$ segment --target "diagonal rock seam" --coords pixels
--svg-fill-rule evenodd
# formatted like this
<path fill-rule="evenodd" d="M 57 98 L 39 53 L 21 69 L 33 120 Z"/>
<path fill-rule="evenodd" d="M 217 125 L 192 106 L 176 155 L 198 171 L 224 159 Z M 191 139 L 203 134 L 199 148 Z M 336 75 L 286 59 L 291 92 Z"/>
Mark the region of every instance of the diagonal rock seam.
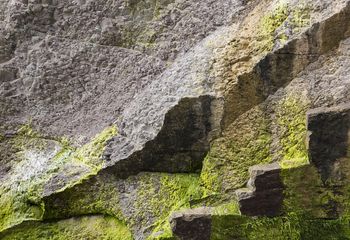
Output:
<path fill-rule="evenodd" d="M 262 102 L 270 95 L 277 91 L 280 88 L 286 85 L 310 64 L 314 62 L 322 55 L 339 46 L 340 42 L 350 36 L 350 2 L 347 2 L 347 5 L 337 13 L 322 22 L 315 23 L 297 38 L 289 41 L 281 48 L 269 53 L 255 65 L 251 71 L 238 76 L 237 87 L 232 88 L 225 99 L 224 111 L 223 128 L 227 127 L 231 123 L 240 115 Z"/>
<path fill-rule="evenodd" d="M 255 90 L 259 99 L 260 100 L 255 103 L 258 104 L 264 100 L 267 96 L 286 84 L 309 64 L 317 60 L 318 56 L 327 52 L 338 46 L 341 40 L 346 37 L 344 29 L 350 26 L 346 24 L 342 24 L 341 35 L 342 37 L 331 43 L 322 44 L 322 39 L 317 41 L 317 36 L 326 36 L 329 41 L 329 34 L 333 33 L 335 26 L 339 26 L 340 22 L 350 23 L 350 21 L 346 21 L 350 18 L 350 2 L 347 6 L 338 13 L 327 19 L 323 22 L 315 24 L 298 38 L 291 41 L 281 48 L 265 56 L 253 69 L 251 73 L 247 73 L 238 77 L 240 79 L 249 80 L 245 78 L 248 76 L 254 75 L 258 76 L 258 85 Z M 305 63 L 301 64 L 300 68 L 293 72 L 287 71 L 283 71 L 283 73 L 291 73 L 279 82 L 273 82 L 273 79 L 277 79 L 277 70 L 282 68 L 277 64 L 284 61 L 279 58 L 287 55 L 294 54 L 293 51 L 298 50 L 296 47 L 305 44 L 307 48 L 306 54 L 298 52 L 296 54 L 307 58 Z M 129 166 L 128 159 L 143 153 L 137 152 L 124 155 L 125 158 L 118 160 L 113 160 L 115 166 L 110 167 L 107 165 L 104 171 L 116 173 L 121 173 L 113 169 L 122 169 L 126 166 Z M 244 112 L 240 112 L 234 111 L 235 115 L 233 119 L 228 117 L 226 112 L 230 102 L 230 97 L 225 100 L 223 117 L 221 127 L 223 128 L 230 122 Z M 116 153 L 117 151 L 113 150 L 115 142 L 122 142 L 126 138 L 117 136 L 111 142 L 107 147 L 105 154 L 105 158 L 110 159 L 112 152 Z M 286 69 L 293 69 L 289 66 L 294 65 L 292 60 L 287 66 Z M 263 67 L 271 70 L 263 74 L 262 69 Z M 243 108 L 247 111 L 256 105 L 254 105 Z M 239 81 L 237 85 L 244 84 L 243 81 Z M 240 93 L 240 97 L 244 99 L 245 95 Z M 263 84 L 263 87 L 259 88 L 259 84 Z M 260 88 L 264 90 L 262 92 L 258 92 Z M 45 195 L 46 197 L 50 196 L 50 193 Z M 132 174 L 135 174 L 140 171 L 136 171 Z M 254 77 L 250 79 L 257 80 Z M 240 102 L 248 102 L 243 100 Z M 233 104 L 229 107 L 232 108 Z M 156 135 L 153 140 L 158 136 Z M 137 158 L 134 163 L 137 162 Z"/>
<path fill-rule="evenodd" d="M 280 49 L 278 49 L 267 55 L 255 65 L 251 72 L 238 76 L 238 79 L 242 79 L 233 90 L 234 91 L 239 89 L 241 101 L 230 105 L 232 96 L 231 94 L 223 100 L 223 107 L 221 103 L 216 105 L 224 108 L 221 114 L 219 109 L 216 121 L 211 123 L 221 127 L 219 128 L 223 130 L 226 126 L 240 115 L 257 105 L 278 89 L 286 85 L 303 70 L 308 65 L 317 60 L 320 55 L 326 53 L 335 48 L 339 45 L 340 41 L 347 37 L 345 30 L 350 28 L 350 1 L 347 6 L 338 13 L 327 19 L 323 22 L 315 24 L 298 38 L 290 41 Z M 122 162 L 127 161 L 132 154 L 118 153 L 116 145 L 124 142 L 127 137 L 120 139 L 118 135 L 107 148 L 106 155 L 112 157 L 112 165 L 123 164 Z M 258 100 L 255 104 L 242 108 L 236 108 L 236 104 L 248 102 L 243 100 L 251 95 L 245 93 L 251 90 L 242 89 L 248 80 L 256 81 L 254 84 L 248 83 L 255 87 L 254 91 Z M 297 59 L 297 62 L 287 60 L 287 66 L 279 65 L 285 63 L 287 58 L 283 58 L 283 56 L 293 54 L 298 50 L 306 51 L 306 54 L 297 53 L 296 54 L 307 58 L 305 59 Z M 340 36 L 332 42 L 330 42 L 330 35 L 334 34 L 335 28 L 340 25 L 342 26 L 339 30 Z M 227 117 L 228 108 L 233 109 L 234 117 Z M 145 148 L 147 142 L 142 145 L 141 149 Z M 158 135 L 157 134 L 153 139 L 147 140 L 152 142 Z M 214 136 L 219 136 L 221 131 Z M 293 68 L 297 64 L 301 66 Z M 123 125 L 122 121 L 117 125 Z M 241 112 L 236 109 L 243 109 Z M 302 45 L 301 49 L 297 48 Z M 250 76 L 249 80 L 246 76 Z M 223 115 L 221 120 L 220 115 Z M 214 140 L 214 137 L 209 140 Z M 303 47 L 307 48 L 304 50 Z"/>
<path fill-rule="evenodd" d="M 347 7 L 324 22 L 315 24 L 299 39 L 295 39 L 288 43 L 284 47 L 269 54 L 256 65 L 251 73 L 240 75 L 238 84 L 244 87 L 247 82 L 252 79 L 257 82 L 248 84 L 249 90 L 252 85 L 256 94 L 257 100 L 254 106 L 264 100 L 267 96 L 286 84 L 309 64 L 315 61 L 319 55 L 327 52 L 338 45 L 342 39 L 346 37 L 346 29 L 350 26 L 338 23 L 349 23 L 350 4 L 348 3 Z M 166 170 L 162 169 L 162 166 L 151 167 L 147 165 L 153 162 L 148 147 L 150 148 L 162 140 L 162 135 L 169 126 L 166 125 L 167 121 L 165 116 L 164 124 L 154 138 L 145 142 L 142 147 L 142 151 L 137 151 L 133 153 L 125 158 L 118 159 L 118 155 L 111 161 L 112 154 L 118 150 L 112 148 L 114 141 L 118 141 L 118 139 L 113 139 L 107 148 L 104 155 L 107 162 L 112 161 L 111 165 L 107 165 L 102 171 L 110 171 L 119 175 L 121 169 L 130 162 L 131 165 L 136 164 L 135 174 L 142 171 L 158 171 L 181 172 L 195 172 L 200 170 L 202 160 L 209 148 L 210 141 L 218 135 L 211 136 L 212 125 L 221 125 L 217 123 L 209 123 L 209 115 L 208 107 L 210 107 L 214 97 L 202 96 L 193 99 L 202 99 L 198 102 L 206 107 L 204 117 L 198 117 L 206 122 L 204 130 L 200 132 L 199 139 L 191 140 L 190 147 L 198 141 L 205 144 L 197 151 L 193 151 L 199 155 L 191 158 L 190 164 L 186 163 L 176 162 L 175 171 L 173 166 Z M 233 111 L 233 117 L 228 114 L 229 110 L 235 106 L 230 99 L 236 99 L 236 92 L 232 89 L 233 93 L 225 102 L 223 124 L 224 128 L 239 115 L 253 107 L 252 104 L 244 107 L 241 112 Z M 301 62 L 300 66 L 295 67 L 294 59 L 288 60 L 286 66 L 280 66 L 279 63 L 285 63 L 284 55 L 294 55 L 303 56 L 302 60 L 296 59 L 297 63 Z M 293 53 L 297 47 L 307 45 L 307 53 Z M 330 35 L 334 34 L 334 29 L 338 29 L 340 34 L 336 34 L 341 37 L 331 41 Z M 181 108 L 181 102 L 186 100 L 181 99 L 176 106 L 169 110 L 166 114 L 171 114 L 171 111 L 177 106 Z M 243 103 L 246 96 L 244 89 L 239 95 Z M 156 158 L 162 160 L 162 149 L 160 149 Z M 278 75 L 282 68 L 290 71 L 283 71 L 283 75 Z M 189 149 L 185 149 L 186 154 L 192 153 Z M 269 71 L 264 72 L 260 69 L 269 69 Z M 175 160 L 178 152 L 174 151 Z M 220 117 L 214 121 L 221 122 Z M 165 144 L 165 149 L 170 146 Z M 145 159 L 145 163 L 139 159 Z M 52 193 L 47 193 L 48 197 Z M 218 104 L 222 106 L 222 103 Z"/>

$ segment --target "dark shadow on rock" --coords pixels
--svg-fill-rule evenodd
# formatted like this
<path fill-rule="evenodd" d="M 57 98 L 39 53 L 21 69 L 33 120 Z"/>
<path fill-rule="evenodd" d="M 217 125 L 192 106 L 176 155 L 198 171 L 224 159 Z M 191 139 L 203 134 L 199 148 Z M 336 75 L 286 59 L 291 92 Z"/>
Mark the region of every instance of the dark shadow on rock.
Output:
<path fill-rule="evenodd" d="M 250 178 L 247 185 L 247 188 L 243 189 L 240 189 L 236 191 L 237 198 L 240 206 L 240 210 L 243 215 L 252 216 L 267 216 L 271 217 L 281 215 L 282 206 L 283 200 L 283 193 L 284 187 L 280 175 L 281 169 L 278 163 L 271 163 L 273 164 L 262 165 L 258 165 L 254 166 L 249 169 L 250 174 Z"/>
<path fill-rule="evenodd" d="M 136 152 L 129 157 L 125 159 L 118 161 L 114 165 L 102 170 L 122 177 L 126 177 L 143 171 L 152 172 L 184 173 L 195 172 L 199 172 L 202 167 L 202 162 L 208 151 L 210 146 L 211 131 L 213 130 L 212 109 L 212 104 L 215 98 L 211 96 L 202 96 L 198 98 L 184 98 L 166 114 L 162 128 L 156 137 L 152 140 L 146 143 L 142 150 Z M 113 158 L 113 140 L 107 147 L 105 153 L 105 158 Z"/>
<path fill-rule="evenodd" d="M 172 229 L 173 233 L 181 240 L 209 240 L 211 236 L 211 226 L 212 224 L 210 208 L 204 208 L 200 208 L 187 210 L 182 212 L 174 212 L 170 218 L 170 222 Z"/>
<path fill-rule="evenodd" d="M 348 135 L 350 124 L 350 104 L 348 103 L 340 106 L 329 108 L 319 108 L 311 110 L 307 113 L 308 125 L 308 129 L 311 133 L 309 140 L 309 156 L 311 161 L 318 169 L 321 175 L 323 183 L 324 181 L 325 183 L 330 176 L 335 162 L 340 158 L 344 157 L 348 157 Z"/>

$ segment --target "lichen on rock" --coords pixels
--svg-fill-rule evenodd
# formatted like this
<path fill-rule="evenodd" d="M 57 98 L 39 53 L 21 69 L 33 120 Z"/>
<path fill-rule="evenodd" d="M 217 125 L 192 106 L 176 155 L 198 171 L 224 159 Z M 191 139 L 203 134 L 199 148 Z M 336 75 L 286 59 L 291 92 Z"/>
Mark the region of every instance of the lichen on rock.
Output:
<path fill-rule="evenodd" d="M 51 138 L 43 137 L 28 124 L 21 127 L 9 140 L 14 149 L 18 163 L 10 170 L 10 174 L 4 177 L 0 190 L 1 192 L 0 201 L 2 208 L 0 209 L 2 217 L 0 222 L 1 230 L 3 230 L 29 220 L 41 220 L 44 213 L 44 205 L 41 200 L 43 196 L 49 194 L 54 191 L 59 191 L 62 187 L 66 187 L 70 184 L 74 185 L 82 178 L 96 173 L 102 164 L 102 155 L 105 144 L 116 132 L 114 126 L 106 130 L 89 143 L 80 148 L 74 148 L 70 146 L 64 138 Z M 55 182 L 52 184 L 53 178 Z"/>
<path fill-rule="evenodd" d="M 214 0 L 188 1 L 177 0 L 79 1 L 35 1 L 1 0 L 0 8 L 0 239 L 200 239 L 349 239 L 349 182 L 350 177 L 348 131 L 349 120 L 346 103 L 350 101 L 350 86 L 348 82 L 350 25 L 350 0 L 320 1 L 273 0 L 269 1 Z"/>
<path fill-rule="evenodd" d="M 102 239 L 125 240 L 132 240 L 132 234 L 124 224 L 113 217 L 97 215 L 96 216 L 82 217 L 43 223 L 37 222 L 26 223 L 0 234 L 2 240 L 20 240 L 24 239 L 35 240 L 56 239 L 60 240 L 69 239 Z"/>

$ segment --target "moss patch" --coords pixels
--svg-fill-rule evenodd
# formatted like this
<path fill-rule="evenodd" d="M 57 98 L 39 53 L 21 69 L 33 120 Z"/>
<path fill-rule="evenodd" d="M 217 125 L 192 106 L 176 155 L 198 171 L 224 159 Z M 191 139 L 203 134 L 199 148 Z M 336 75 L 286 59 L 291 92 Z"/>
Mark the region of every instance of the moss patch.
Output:
<path fill-rule="evenodd" d="M 117 180 L 111 176 L 110 177 L 96 176 L 86 180 L 78 185 L 59 193 L 57 193 L 44 199 L 46 210 L 45 209 L 44 219 L 53 219 L 70 217 L 91 214 L 103 214 L 113 216 L 122 220 L 124 218 L 121 212 L 119 201 L 119 184 Z"/>
<path fill-rule="evenodd" d="M 164 174 L 150 175 L 146 174 L 141 176 L 139 183 L 140 184 L 137 191 L 137 200 L 134 205 L 136 211 L 140 218 L 142 225 L 151 230 L 151 233 L 148 239 L 168 239 L 172 237 L 172 233 L 169 222 L 169 217 L 172 212 L 185 208 L 189 208 L 191 199 L 197 198 L 201 194 L 198 191 L 198 175 L 192 174 Z M 153 218 L 156 221 L 149 221 Z"/>
<path fill-rule="evenodd" d="M 284 191 L 283 211 L 287 213 L 295 213 L 300 215 L 302 214 L 311 217 L 319 218 L 323 218 L 328 217 L 322 204 L 322 197 L 324 200 L 324 188 L 320 176 L 317 171 L 315 167 L 311 165 L 305 165 L 298 167 L 294 168 L 282 169 L 281 175 L 283 183 L 286 187 Z"/>
<path fill-rule="evenodd" d="M 51 196 L 45 199 L 45 203 L 46 209 L 44 219 L 51 219 L 90 214 L 107 214 L 117 218 L 126 222 L 130 229 L 132 229 L 138 234 L 145 236 L 149 236 L 149 239 L 169 239 L 173 238 L 171 229 L 169 223 L 169 217 L 173 211 L 191 207 L 191 201 L 200 198 L 202 195 L 199 185 L 199 175 L 193 174 L 142 173 L 131 177 L 125 180 L 117 178 L 105 172 L 85 181 L 81 184 Z"/>
<path fill-rule="evenodd" d="M 96 174 L 101 167 L 103 162 L 101 158 L 106 142 L 117 133 L 115 127 L 110 127 L 97 136 L 89 143 L 77 149 L 69 146 L 68 140 L 62 139 L 51 139 L 43 137 L 28 125 L 21 126 L 14 137 L 10 139 L 11 145 L 16 151 L 16 163 L 12 162 L 12 168 L 8 175 L 4 178 L 3 183 L 0 187 L 0 232 L 8 228 L 28 220 L 41 220 L 43 213 L 43 207 L 41 199 L 44 190 L 50 182 L 51 179 L 55 179 L 56 176 L 66 176 L 67 181 L 62 182 L 62 188 L 79 182 L 79 177 L 83 178 L 92 174 Z M 76 172 L 82 176 L 76 176 Z M 74 177 L 69 179 L 70 175 Z M 58 184 L 56 179 L 55 184 Z M 58 191 L 61 189 L 54 189 Z"/>
<path fill-rule="evenodd" d="M 33 240 L 46 240 L 50 239 L 55 240 L 80 239 L 123 240 L 129 240 L 133 239 L 131 233 L 123 223 L 111 217 L 95 216 L 88 216 L 90 217 L 75 218 L 48 223 L 32 223 L 24 224 L 9 231 L 0 236 L 4 240 L 26 240 L 24 239 Z"/>
<path fill-rule="evenodd" d="M 302 98 L 295 95 L 290 95 L 280 101 L 280 102 L 276 112 L 277 118 L 277 123 L 279 126 L 279 131 L 281 134 L 280 138 L 280 142 L 282 149 L 280 153 L 281 159 L 280 164 L 282 168 L 286 168 L 295 167 L 309 163 L 306 143 L 307 137 L 307 132 L 306 113 L 309 104 L 306 100 L 302 100 Z"/>
<path fill-rule="evenodd" d="M 234 122 L 224 134 L 224 137 L 219 139 L 214 142 L 203 164 L 203 169 L 201 175 L 201 185 L 213 193 L 222 193 L 242 187 L 246 182 L 249 177 L 248 169 L 252 166 L 263 163 L 270 163 L 272 159 L 270 154 L 271 134 L 269 127 L 269 118 L 262 108 L 258 107 L 241 116 L 241 117 Z"/>
<path fill-rule="evenodd" d="M 344 218 L 336 220 L 323 220 L 319 219 L 314 220 L 303 217 L 302 215 L 291 214 L 283 217 L 269 218 L 262 217 L 258 218 L 252 218 L 240 216 L 214 216 L 212 220 L 212 231 L 211 240 L 227 240 L 232 239 L 251 240 L 269 239 L 287 240 L 313 239 L 330 240 L 349 239 L 350 235 L 350 223 L 348 218 Z"/>

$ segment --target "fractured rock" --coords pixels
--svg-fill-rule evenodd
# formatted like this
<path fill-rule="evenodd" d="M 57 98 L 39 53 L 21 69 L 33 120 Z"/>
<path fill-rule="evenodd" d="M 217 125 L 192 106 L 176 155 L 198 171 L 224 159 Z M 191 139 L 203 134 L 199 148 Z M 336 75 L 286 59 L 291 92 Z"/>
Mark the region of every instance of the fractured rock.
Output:
<path fill-rule="evenodd" d="M 254 166 L 249 169 L 250 174 L 250 178 L 247 185 L 248 188 L 244 189 L 240 189 L 236 191 L 236 193 L 240 206 L 240 210 L 242 214 L 250 216 L 277 216 L 281 214 L 281 210 L 283 198 L 283 191 L 284 187 L 280 175 L 281 169 L 278 163 L 271 163 L 273 164 L 262 165 L 258 165 Z"/>
<path fill-rule="evenodd" d="M 176 212 L 172 214 L 170 218 L 170 222 L 172 227 L 172 230 L 174 234 L 180 237 L 180 239 L 187 240 L 209 240 L 211 233 L 211 208 L 204 207 L 200 208 L 192 209 L 180 212 Z"/>

